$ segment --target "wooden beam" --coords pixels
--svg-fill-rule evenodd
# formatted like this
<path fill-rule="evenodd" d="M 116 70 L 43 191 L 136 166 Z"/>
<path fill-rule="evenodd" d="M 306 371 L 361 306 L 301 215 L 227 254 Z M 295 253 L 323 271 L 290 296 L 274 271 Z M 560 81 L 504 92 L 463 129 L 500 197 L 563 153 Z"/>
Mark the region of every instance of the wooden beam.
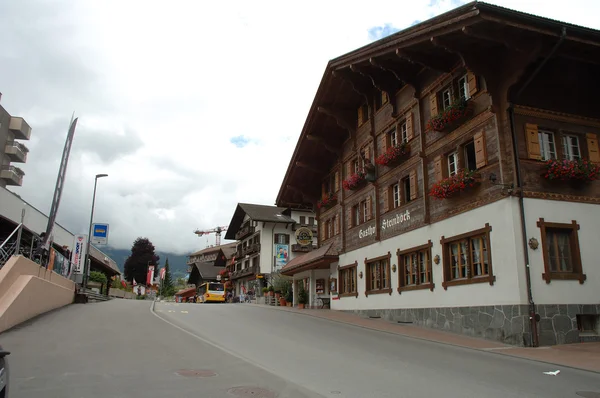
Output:
<path fill-rule="evenodd" d="M 369 104 L 371 101 L 371 95 L 374 90 L 373 82 L 369 79 L 357 73 L 354 73 L 348 69 L 346 70 L 340 69 L 338 70 L 332 71 L 333 76 L 341 79 L 349 83 L 355 92 L 362 96 Z"/>
<path fill-rule="evenodd" d="M 366 67 L 360 67 L 356 65 L 351 65 L 350 69 L 370 79 L 375 87 L 379 90 L 387 94 L 393 109 L 392 114 L 396 116 L 397 110 L 397 105 L 394 99 L 396 93 L 403 87 L 404 83 L 393 74 L 385 69 L 374 66 L 370 68 Z"/>
<path fill-rule="evenodd" d="M 317 174 L 323 174 L 323 171 L 308 164 L 304 162 L 298 161 L 294 164 L 298 167 L 306 169 L 311 171 Z"/>
<path fill-rule="evenodd" d="M 473 38 L 488 42 L 502 45 L 508 49 L 511 49 L 519 52 L 523 52 L 525 51 L 518 43 L 512 42 L 505 36 L 493 36 L 489 35 L 477 30 L 472 27 L 468 26 L 464 26 L 461 30 L 463 34 L 464 34 Z"/>
<path fill-rule="evenodd" d="M 454 54 L 459 57 L 461 64 L 461 66 L 465 67 L 466 65 L 465 61 L 461 53 L 451 48 L 443 42 L 440 38 L 436 37 L 432 37 L 431 36 L 430 41 L 434 46 L 442 49 L 449 53 Z"/>
<path fill-rule="evenodd" d="M 456 62 L 446 58 L 437 56 L 433 57 L 427 57 L 422 55 L 418 55 L 409 51 L 405 49 L 397 49 L 396 54 L 399 58 L 404 59 L 410 62 L 419 64 L 433 70 L 444 73 L 449 73 L 455 66 Z"/>
<path fill-rule="evenodd" d="M 341 112 L 337 112 L 331 109 L 324 107 L 320 106 L 317 107 L 317 111 L 335 119 L 337 124 L 348 131 L 350 139 L 354 142 L 354 146 L 356 149 L 356 130 L 357 120 L 352 118 L 348 115 Z M 352 120 L 352 122 L 349 121 Z"/>
<path fill-rule="evenodd" d="M 374 58 L 370 58 L 370 63 L 374 66 L 380 69 L 392 74 L 395 78 L 403 83 L 403 84 L 411 86 L 415 91 L 415 98 L 417 98 L 421 89 L 417 77 L 417 73 L 407 71 L 402 69 L 402 67 L 392 62 L 384 60 L 378 60 Z"/>
<path fill-rule="evenodd" d="M 331 153 L 339 157 L 341 154 L 341 150 L 334 147 L 330 145 L 321 137 L 316 136 L 308 134 L 305 138 L 307 139 L 305 140 L 317 142 L 324 148 Z"/>
<path fill-rule="evenodd" d="M 297 188 L 293 186 L 288 184 L 287 186 L 286 184 L 286 188 L 293 192 L 295 192 L 301 195 L 304 200 L 307 200 L 312 203 L 312 202 L 316 202 L 318 199 L 315 197 L 309 194 L 308 194 L 302 190 Z"/>

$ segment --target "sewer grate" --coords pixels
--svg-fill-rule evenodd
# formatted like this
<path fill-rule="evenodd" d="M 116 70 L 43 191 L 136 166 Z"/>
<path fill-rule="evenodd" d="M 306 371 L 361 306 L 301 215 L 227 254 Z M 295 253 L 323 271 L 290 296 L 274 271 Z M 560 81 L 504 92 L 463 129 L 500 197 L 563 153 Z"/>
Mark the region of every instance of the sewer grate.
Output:
<path fill-rule="evenodd" d="M 256 387 L 235 387 L 227 390 L 228 393 L 234 396 L 242 398 L 248 397 L 257 398 L 276 398 L 277 395 L 272 391 L 267 389 Z"/>
<path fill-rule="evenodd" d="M 582 397 L 587 398 L 600 398 L 600 392 L 584 391 L 580 391 L 576 392 L 576 394 Z"/>
<path fill-rule="evenodd" d="M 200 378 L 205 377 L 212 377 L 217 376 L 217 373 L 211 370 L 197 370 L 187 369 L 184 369 L 176 371 L 176 375 L 177 374 L 184 377 L 196 377 Z"/>

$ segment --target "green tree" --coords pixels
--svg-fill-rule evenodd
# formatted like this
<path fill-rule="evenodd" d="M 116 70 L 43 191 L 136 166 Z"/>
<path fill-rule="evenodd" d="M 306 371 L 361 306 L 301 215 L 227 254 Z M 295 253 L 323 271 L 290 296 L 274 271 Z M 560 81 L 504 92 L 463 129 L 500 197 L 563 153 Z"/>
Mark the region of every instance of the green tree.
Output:
<path fill-rule="evenodd" d="M 138 237 L 133 243 L 130 256 L 126 260 L 124 266 L 125 280 L 131 283 L 135 277 L 135 279 L 138 284 L 145 284 L 147 275 L 148 265 L 154 265 L 157 269 L 160 257 L 155 252 L 155 248 L 148 238 Z"/>
<path fill-rule="evenodd" d="M 164 297 L 169 297 L 174 295 L 176 291 L 175 287 L 173 284 L 172 276 L 170 270 L 168 257 L 165 262 L 165 275 L 161 285 L 160 295 Z"/>

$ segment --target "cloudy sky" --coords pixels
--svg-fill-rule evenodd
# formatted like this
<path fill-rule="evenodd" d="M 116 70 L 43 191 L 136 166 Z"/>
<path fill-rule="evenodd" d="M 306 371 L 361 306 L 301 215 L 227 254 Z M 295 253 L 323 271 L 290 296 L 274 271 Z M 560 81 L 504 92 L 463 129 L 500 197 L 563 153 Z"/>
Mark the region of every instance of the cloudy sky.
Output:
<path fill-rule="evenodd" d="M 3 106 L 14 116 L 23 116 L 33 128 L 28 162 L 22 167 L 26 174 L 23 187 L 13 190 L 42 211 L 48 211 L 68 125 L 73 110 L 79 119 L 57 222 L 75 233 L 87 233 L 94 175 L 106 172 L 110 177 L 99 180 L 95 221 L 111 223 L 110 244 L 117 248 L 130 248 L 135 237 L 146 236 L 163 252 L 185 253 L 205 247 L 208 239 L 194 236 L 195 228 L 207 229 L 228 225 L 237 202 L 273 204 L 298 137 L 328 60 L 465 3 L 457 0 L 361 1 L 346 0 L 286 2 L 282 1 L 106 0 L 1 0 L 0 5 L 0 89 Z M 488 2 L 598 29 L 600 6 L 596 0 L 570 0 L 567 8 L 564 2 L 513 0 L 493 0 Z"/>

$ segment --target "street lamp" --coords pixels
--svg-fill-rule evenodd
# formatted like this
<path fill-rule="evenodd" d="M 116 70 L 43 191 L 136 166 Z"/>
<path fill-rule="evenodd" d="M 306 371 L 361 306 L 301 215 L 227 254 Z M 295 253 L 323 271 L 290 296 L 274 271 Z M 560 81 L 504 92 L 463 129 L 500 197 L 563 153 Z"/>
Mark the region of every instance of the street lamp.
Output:
<path fill-rule="evenodd" d="M 88 237 L 87 244 L 86 257 L 84 265 L 84 269 L 82 283 L 82 287 L 85 289 L 87 286 L 87 279 L 88 269 L 90 258 L 90 250 L 92 233 L 93 221 L 96 192 L 97 182 L 99 178 L 106 177 L 109 175 L 107 174 L 97 174 L 95 177 L 92 205 L 91 212 L 90 220 Z"/>

